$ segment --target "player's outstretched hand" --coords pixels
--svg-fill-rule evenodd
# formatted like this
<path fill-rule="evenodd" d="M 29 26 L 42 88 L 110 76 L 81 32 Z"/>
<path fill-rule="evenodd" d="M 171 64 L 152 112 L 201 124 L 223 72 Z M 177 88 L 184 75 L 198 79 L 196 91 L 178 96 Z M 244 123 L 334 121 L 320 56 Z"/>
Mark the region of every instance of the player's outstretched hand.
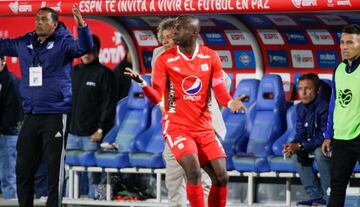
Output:
<path fill-rule="evenodd" d="M 245 98 L 242 96 L 243 97 L 238 97 L 234 99 L 230 102 L 230 107 L 229 107 L 232 112 L 239 112 L 239 111 L 243 112 L 247 109 L 246 108 L 243 104 L 241 100 Z"/>
<path fill-rule="evenodd" d="M 77 25 L 77 26 L 82 27 L 86 26 L 85 25 L 85 23 L 79 10 L 79 8 L 77 4 L 75 3 L 72 8 L 72 10 L 75 21 Z"/>
<path fill-rule="evenodd" d="M 144 80 L 142 78 L 140 74 L 135 71 L 134 71 L 130 68 L 126 67 L 125 70 L 124 74 L 129 76 L 130 78 L 139 83 L 143 83 Z"/>

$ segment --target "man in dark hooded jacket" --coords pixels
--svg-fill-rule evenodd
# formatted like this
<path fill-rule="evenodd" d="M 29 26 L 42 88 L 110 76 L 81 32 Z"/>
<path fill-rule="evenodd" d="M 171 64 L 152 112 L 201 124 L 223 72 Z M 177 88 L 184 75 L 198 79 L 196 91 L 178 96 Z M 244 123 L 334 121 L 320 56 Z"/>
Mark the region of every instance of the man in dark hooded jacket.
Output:
<path fill-rule="evenodd" d="M 72 67 L 72 60 L 83 55 L 93 47 L 91 32 L 82 17 L 76 4 L 73 7 L 73 13 L 78 29 L 78 41 L 74 39 L 69 30 L 65 27 L 63 23 L 58 21 L 58 15 L 56 11 L 50 8 L 45 7 L 38 10 L 35 21 L 35 31 L 14 39 L 4 39 L 0 38 L 0 55 L 13 56 L 19 57 L 22 78 L 20 82 L 20 93 L 23 100 L 23 108 L 25 115 L 24 121 L 18 138 L 17 147 L 17 160 L 16 165 L 17 187 L 18 202 L 20 207 L 33 207 L 34 185 L 34 176 L 41 159 L 44 158 L 48 166 L 48 197 L 46 206 L 56 207 L 61 206 L 63 176 L 64 170 L 63 165 L 64 147 L 66 139 L 67 114 L 71 112 L 71 79 L 70 74 Z"/>

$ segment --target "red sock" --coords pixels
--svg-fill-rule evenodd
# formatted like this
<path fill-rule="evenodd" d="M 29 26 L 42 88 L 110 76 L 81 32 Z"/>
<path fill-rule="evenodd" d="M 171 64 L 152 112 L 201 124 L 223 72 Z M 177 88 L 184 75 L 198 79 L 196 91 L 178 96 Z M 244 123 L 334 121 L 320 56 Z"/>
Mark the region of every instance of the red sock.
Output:
<path fill-rule="evenodd" d="M 191 207 L 204 207 L 204 194 L 202 184 L 200 183 L 197 185 L 193 185 L 189 183 L 188 182 L 186 186 L 187 196 Z"/>
<path fill-rule="evenodd" d="M 208 207 L 224 207 L 226 206 L 227 194 L 227 190 L 228 192 L 227 186 L 221 187 L 219 187 L 212 185 L 210 191 L 208 198 Z"/>

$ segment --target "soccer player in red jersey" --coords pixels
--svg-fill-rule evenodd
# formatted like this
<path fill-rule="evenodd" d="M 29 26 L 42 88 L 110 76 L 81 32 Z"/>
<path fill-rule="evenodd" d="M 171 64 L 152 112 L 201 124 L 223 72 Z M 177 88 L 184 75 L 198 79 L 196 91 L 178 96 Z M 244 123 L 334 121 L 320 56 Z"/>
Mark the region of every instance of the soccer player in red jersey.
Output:
<path fill-rule="evenodd" d="M 220 58 L 215 51 L 196 43 L 200 28 L 198 19 L 187 15 L 181 15 L 176 20 L 174 39 L 176 46 L 166 51 L 159 56 L 155 63 L 153 84 L 151 88 L 141 77 L 137 72 L 127 69 L 125 73 L 141 85 L 145 94 L 152 102 L 156 104 L 160 103 L 162 95 L 165 94 L 165 111 L 163 117 L 163 135 L 177 160 L 184 170 L 186 175 L 187 181 L 186 190 L 191 207 L 204 207 L 204 197 L 201 182 L 201 167 L 208 173 L 212 181 L 212 185 L 208 200 L 209 207 L 225 207 L 226 203 L 228 177 L 226 167 L 226 155 L 220 143 L 216 138 L 212 124 L 209 108 L 211 96 L 210 88 L 214 90 L 216 98 L 221 105 L 229 108 L 234 112 L 246 110 L 239 97 L 233 100 L 226 90 L 224 80 Z"/>

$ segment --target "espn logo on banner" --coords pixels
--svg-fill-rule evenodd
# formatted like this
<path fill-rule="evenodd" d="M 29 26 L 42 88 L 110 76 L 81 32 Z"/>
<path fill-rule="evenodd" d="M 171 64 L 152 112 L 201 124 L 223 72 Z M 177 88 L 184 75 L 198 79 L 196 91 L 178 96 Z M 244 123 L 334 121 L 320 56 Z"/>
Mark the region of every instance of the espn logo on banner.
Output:
<path fill-rule="evenodd" d="M 153 32 L 149 30 L 134 30 L 134 34 L 137 41 L 140 46 L 158 46 L 158 43 L 155 36 Z"/>
<path fill-rule="evenodd" d="M 307 31 L 308 35 L 310 36 L 311 40 L 314 45 L 334 45 L 334 41 L 331 35 L 327 30 L 315 29 L 310 29 L 308 30 Z"/>
<path fill-rule="evenodd" d="M 250 41 L 246 37 L 244 33 L 238 30 L 226 30 L 224 31 L 231 45 L 250 45 Z"/>
<path fill-rule="evenodd" d="M 232 68 L 233 66 L 231 55 L 230 51 L 226 50 L 216 50 L 216 51 L 220 58 L 222 65 L 223 68 Z"/>
<path fill-rule="evenodd" d="M 294 69 L 295 68 L 314 68 L 314 58 L 311 50 L 291 50 L 291 56 Z"/>
<path fill-rule="evenodd" d="M 284 45 L 284 41 L 280 33 L 276 30 L 257 30 L 258 33 L 262 41 L 265 45 Z"/>

